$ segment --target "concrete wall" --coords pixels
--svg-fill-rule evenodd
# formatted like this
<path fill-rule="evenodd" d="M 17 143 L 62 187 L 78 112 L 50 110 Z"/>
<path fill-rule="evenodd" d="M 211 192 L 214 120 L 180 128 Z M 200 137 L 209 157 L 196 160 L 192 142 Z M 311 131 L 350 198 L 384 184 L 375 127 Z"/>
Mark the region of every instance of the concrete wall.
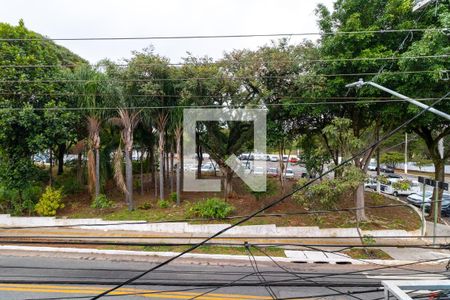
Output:
<path fill-rule="evenodd" d="M 0 226 L 4 228 L 25 227 L 50 227 L 54 226 L 71 227 L 75 227 L 83 229 L 109 231 L 114 230 L 118 230 L 161 233 L 173 233 L 203 235 L 210 235 L 230 226 L 230 224 L 190 224 L 185 222 L 163 223 L 148 223 L 144 221 L 105 221 L 101 219 L 60 219 L 52 217 L 12 217 L 9 215 L 0 215 Z M 357 228 L 331 228 L 321 229 L 315 226 L 307 227 L 279 227 L 273 224 L 268 225 L 260 225 L 238 226 L 226 232 L 225 236 L 257 236 L 266 237 L 270 236 L 277 237 L 352 237 L 359 238 Z M 409 232 L 404 230 L 380 230 L 368 231 L 364 230 L 361 234 L 376 236 L 413 236 L 420 235 L 420 230 L 413 231 Z"/>

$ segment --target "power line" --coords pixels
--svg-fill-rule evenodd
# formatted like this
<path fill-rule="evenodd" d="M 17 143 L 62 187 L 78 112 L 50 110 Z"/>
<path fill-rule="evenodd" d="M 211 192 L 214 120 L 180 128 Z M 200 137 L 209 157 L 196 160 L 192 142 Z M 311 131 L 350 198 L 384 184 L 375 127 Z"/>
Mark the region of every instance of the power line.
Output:
<path fill-rule="evenodd" d="M 307 187 L 326 175 L 347 164 L 374 147 L 375 147 L 383 141 L 396 133 L 426 112 L 432 107 L 440 102 L 444 98 L 450 95 L 450 91 L 440 99 L 436 101 L 426 108 L 422 110 L 413 117 L 403 123 L 368 147 L 367 147 L 350 158 L 345 160 L 340 164 L 323 173 L 317 178 L 311 180 L 305 184 L 295 189 L 289 193 L 274 201 L 262 208 L 256 211 L 247 217 L 219 231 L 193 246 L 177 255 L 172 257 L 140 274 L 137 275 L 123 282 L 92 298 L 92 300 L 98 299 L 105 295 L 146 275 L 166 265 L 187 253 L 188 253 L 203 245 L 209 241 L 235 227 L 249 220 L 255 216 L 280 203 L 297 192 Z"/>
<path fill-rule="evenodd" d="M 168 81 L 188 81 L 192 80 L 203 81 L 214 79 L 229 79 L 233 80 L 256 79 L 283 79 L 285 78 L 290 79 L 294 76 L 300 76 L 304 74 L 295 73 L 284 75 L 240 76 L 234 76 L 222 74 L 217 74 L 223 77 L 196 77 L 182 78 L 178 77 L 174 78 L 155 78 L 121 79 L 116 79 L 114 78 L 101 80 L 81 79 L 55 79 L 31 80 L 27 79 L 7 80 L 0 80 L 0 83 L 65 83 L 72 82 L 70 83 L 89 82 L 135 82 Z M 324 74 L 316 73 L 304 75 L 310 77 L 344 77 L 348 76 L 352 77 L 359 76 L 370 76 L 380 74 L 377 72 L 360 72 L 358 73 L 346 73 Z M 450 70 L 427 70 L 405 71 L 388 71 L 381 73 L 384 75 L 419 74 L 449 72 Z M 0 68 L 13 67 L 28 67 L 25 65 L 0 65 Z M 33 67 L 40 67 L 37 65 Z"/>
<path fill-rule="evenodd" d="M 397 33 L 410 31 L 413 32 L 419 32 L 434 31 L 443 32 L 449 29 L 444 27 L 445 28 L 421 28 L 399 29 L 390 29 L 351 31 L 320 32 L 287 33 L 254 34 L 239 34 L 217 35 L 188 35 L 180 36 L 182 35 L 166 36 L 133 36 L 135 37 L 128 36 L 100 37 L 70 37 L 52 38 L 46 37 L 24 38 L 1 38 L 0 41 L 6 42 L 21 41 L 109 41 L 132 40 L 169 40 L 192 39 L 214 39 L 243 38 L 266 37 L 281 37 L 285 36 L 289 37 L 298 36 L 334 35 L 370 34 L 374 34 Z"/>
<path fill-rule="evenodd" d="M 382 100 L 338 101 L 307 102 L 289 103 L 269 103 L 264 105 L 268 107 L 288 106 L 301 106 L 332 105 L 356 105 L 361 104 L 384 103 L 404 103 L 408 101 L 401 99 L 391 99 L 389 100 Z M 253 105 L 234 105 L 230 106 L 208 105 L 175 105 L 173 106 L 138 106 L 122 107 L 123 108 L 129 110 L 138 110 L 161 109 L 199 108 L 233 109 L 249 107 Z M 29 107 L 29 109 L 36 111 L 73 111 L 96 110 L 118 110 L 120 107 Z M 0 107 L 0 111 L 21 111 L 26 107 Z M 421 101 L 431 101 L 439 98 L 425 98 Z M 450 98 L 444 98 L 445 101 L 449 100 Z"/>
<path fill-rule="evenodd" d="M 440 54 L 438 55 L 407 56 L 403 56 L 377 57 L 368 57 L 346 58 L 313 59 L 286 60 L 276 60 L 277 63 L 287 63 L 291 62 L 296 63 L 296 62 L 301 63 L 309 62 L 314 63 L 327 62 L 350 61 L 380 61 L 387 60 L 414 59 L 423 59 L 442 58 L 446 58 L 450 57 L 450 54 Z M 84 64 L 57 64 L 53 65 L 2 65 L 5 67 L 36 68 L 40 68 L 75 67 L 83 65 Z M 188 63 L 168 63 L 159 62 L 161 63 L 134 64 L 134 66 L 146 67 L 151 66 L 178 66 L 191 65 Z M 201 66 L 208 65 L 213 65 L 221 63 L 219 61 L 207 62 L 200 64 Z M 129 64 L 120 64 L 110 63 L 113 65 L 120 67 L 125 67 Z M 96 66 L 107 66 L 104 64 L 99 64 Z M 192 66 L 198 66 L 197 64 Z M 0 64 L 0 69 L 2 66 Z"/>

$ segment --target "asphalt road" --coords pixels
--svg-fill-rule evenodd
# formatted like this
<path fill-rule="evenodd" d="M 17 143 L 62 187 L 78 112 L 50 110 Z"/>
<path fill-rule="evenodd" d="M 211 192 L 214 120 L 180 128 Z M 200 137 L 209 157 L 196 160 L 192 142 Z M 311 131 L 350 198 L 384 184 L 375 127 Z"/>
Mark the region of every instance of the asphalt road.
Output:
<path fill-rule="evenodd" d="M 178 262 L 146 275 L 141 279 L 113 293 L 111 299 L 191 299 L 206 292 L 210 294 L 195 299 L 250 299 L 282 299 L 286 298 L 305 299 L 315 299 L 332 294 L 327 299 L 376 299 L 383 296 L 382 291 L 374 291 L 379 288 L 381 280 L 394 279 L 412 280 L 417 279 L 446 279 L 450 274 L 445 269 L 445 265 L 409 266 L 402 269 L 377 266 L 292 264 L 281 265 L 290 272 L 268 263 L 258 263 L 256 271 L 248 263 L 239 266 L 221 265 L 209 265 L 203 261 L 199 264 L 186 264 Z M 0 299 L 20 300 L 27 299 L 90 299 L 95 295 L 155 265 L 151 262 L 132 262 L 109 260 L 97 260 L 85 257 L 86 259 L 33 256 L 0 255 Z M 262 282 L 266 282 L 269 287 L 264 287 Z M 217 290 L 217 286 L 226 286 Z M 269 293 L 276 294 L 273 298 Z M 348 293 L 355 293 L 352 297 Z"/>

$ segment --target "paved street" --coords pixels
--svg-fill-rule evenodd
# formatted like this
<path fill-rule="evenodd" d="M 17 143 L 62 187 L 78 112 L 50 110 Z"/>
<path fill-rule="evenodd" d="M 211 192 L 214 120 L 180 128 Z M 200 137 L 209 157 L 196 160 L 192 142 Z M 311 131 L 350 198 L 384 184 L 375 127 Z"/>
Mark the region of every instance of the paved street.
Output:
<path fill-rule="evenodd" d="M 236 265 L 209 265 L 203 260 L 202 265 L 190 263 L 177 262 L 147 275 L 133 284 L 129 285 L 113 294 L 115 299 L 140 299 L 144 298 L 163 299 L 189 299 L 209 290 L 212 294 L 198 299 L 272 299 L 268 293 L 273 291 L 277 298 L 302 297 L 319 297 L 330 294 L 335 296 L 326 299 L 348 299 L 349 295 L 339 295 L 340 292 L 373 291 L 369 293 L 357 294 L 360 299 L 375 299 L 382 296 L 382 292 L 376 292 L 381 280 L 392 279 L 446 279 L 450 273 L 445 271 L 445 265 L 411 266 L 396 268 L 389 268 L 378 266 L 287 264 L 282 265 L 289 273 L 270 263 L 258 263 L 257 267 L 258 277 L 250 264 Z M 88 299 L 108 288 L 138 274 L 154 265 L 155 262 L 136 262 L 98 259 L 94 257 L 72 258 L 28 256 L 1 255 L 0 260 L 0 299 Z M 261 281 L 270 282 L 271 291 L 260 285 Z M 214 290 L 218 286 L 228 285 L 228 287 Z M 378 270 L 369 271 L 374 268 Z"/>

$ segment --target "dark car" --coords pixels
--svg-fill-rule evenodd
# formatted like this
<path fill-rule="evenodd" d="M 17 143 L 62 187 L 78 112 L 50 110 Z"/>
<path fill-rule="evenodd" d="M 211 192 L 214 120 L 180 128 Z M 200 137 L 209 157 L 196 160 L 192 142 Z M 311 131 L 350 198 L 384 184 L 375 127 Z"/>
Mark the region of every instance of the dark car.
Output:
<path fill-rule="evenodd" d="M 394 173 L 394 169 L 390 167 L 386 166 L 382 166 L 381 168 L 380 166 L 380 172 L 385 173 Z"/>

